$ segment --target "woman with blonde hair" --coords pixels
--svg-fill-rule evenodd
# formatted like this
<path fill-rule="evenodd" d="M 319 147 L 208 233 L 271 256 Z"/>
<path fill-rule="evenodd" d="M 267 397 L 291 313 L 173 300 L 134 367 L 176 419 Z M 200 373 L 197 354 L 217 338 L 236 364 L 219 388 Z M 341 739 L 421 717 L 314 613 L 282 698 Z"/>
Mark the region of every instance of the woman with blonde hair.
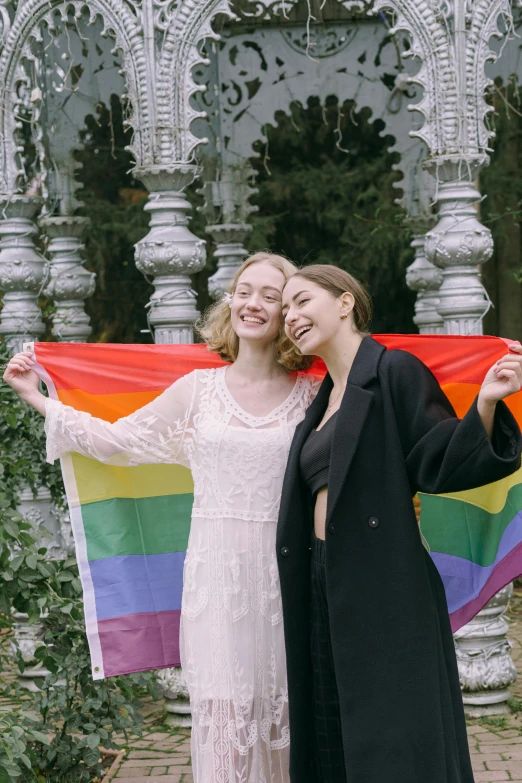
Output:
<path fill-rule="evenodd" d="M 284 334 L 281 315 L 283 285 L 297 269 L 287 259 L 268 253 L 257 253 L 244 262 L 231 284 L 228 294 L 211 309 L 198 328 L 210 348 L 231 364 L 215 369 L 197 370 L 178 380 L 157 399 L 130 415 L 111 424 L 47 398 L 39 393 L 31 353 L 19 353 L 9 363 L 3 378 L 28 403 L 45 415 L 49 461 L 71 450 L 109 464 L 178 463 L 190 467 L 195 482 L 191 529 L 184 570 L 180 641 L 181 661 L 189 692 L 193 717 L 192 762 L 195 783 L 288 783 L 289 736 L 288 701 L 281 601 L 275 550 L 275 532 L 283 477 L 292 435 L 316 391 L 313 379 L 299 371 L 310 365 Z"/>

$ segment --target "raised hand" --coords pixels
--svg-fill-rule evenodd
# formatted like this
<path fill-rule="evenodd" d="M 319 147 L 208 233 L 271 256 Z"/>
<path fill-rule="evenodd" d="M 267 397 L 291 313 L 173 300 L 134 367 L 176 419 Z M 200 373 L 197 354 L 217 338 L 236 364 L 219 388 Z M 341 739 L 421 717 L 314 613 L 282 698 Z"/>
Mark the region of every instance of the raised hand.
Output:
<path fill-rule="evenodd" d="M 521 390 L 522 386 L 522 346 L 513 344 L 509 346 L 510 353 L 505 355 L 492 366 L 486 375 L 481 388 L 479 396 L 479 400 L 488 405 L 493 405 L 504 398 Z"/>
<path fill-rule="evenodd" d="M 24 351 L 17 354 L 11 358 L 7 365 L 2 379 L 7 383 L 23 398 L 32 397 L 38 390 L 38 377 L 31 367 L 36 363 L 32 353 L 28 351 Z"/>

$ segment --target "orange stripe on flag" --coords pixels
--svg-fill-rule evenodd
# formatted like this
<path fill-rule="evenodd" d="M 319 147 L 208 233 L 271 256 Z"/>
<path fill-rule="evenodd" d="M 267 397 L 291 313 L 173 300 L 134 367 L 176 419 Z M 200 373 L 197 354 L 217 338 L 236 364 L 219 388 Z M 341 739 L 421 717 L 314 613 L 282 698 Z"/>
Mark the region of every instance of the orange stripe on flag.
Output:
<path fill-rule="evenodd" d="M 91 415 L 109 422 L 113 422 L 120 418 L 128 415 L 152 401 L 162 393 L 161 391 L 142 392 L 111 394 L 90 394 L 80 389 L 68 390 L 61 389 L 57 393 L 60 401 L 78 410 L 90 413 Z"/>

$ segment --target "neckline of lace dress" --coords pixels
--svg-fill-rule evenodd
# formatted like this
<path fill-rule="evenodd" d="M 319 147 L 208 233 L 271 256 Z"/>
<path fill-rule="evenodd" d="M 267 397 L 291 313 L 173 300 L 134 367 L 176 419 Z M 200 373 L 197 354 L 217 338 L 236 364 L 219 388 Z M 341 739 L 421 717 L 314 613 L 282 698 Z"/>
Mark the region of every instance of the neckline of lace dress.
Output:
<path fill-rule="evenodd" d="M 247 423 L 257 426 L 271 422 L 279 418 L 290 410 L 296 401 L 300 396 L 304 381 L 304 374 L 298 373 L 293 389 L 285 400 L 268 414 L 261 417 L 254 416 L 246 411 L 238 404 L 228 388 L 226 381 L 225 372 L 227 366 L 216 369 L 216 385 L 224 404 L 231 408 L 236 418 L 240 419 Z"/>

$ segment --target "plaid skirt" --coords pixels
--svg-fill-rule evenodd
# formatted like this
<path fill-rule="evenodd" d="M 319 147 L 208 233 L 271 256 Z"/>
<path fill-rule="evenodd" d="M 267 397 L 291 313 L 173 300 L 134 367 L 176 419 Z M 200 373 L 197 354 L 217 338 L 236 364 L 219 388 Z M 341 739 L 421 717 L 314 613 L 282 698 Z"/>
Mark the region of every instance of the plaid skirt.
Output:
<path fill-rule="evenodd" d="M 312 532 L 311 587 L 311 652 L 313 671 L 314 721 L 315 729 L 315 757 L 318 780 L 322 783 L 345 783 L 345 768 L 339 703 L 331 643 L 325 574 L 325 542 L 319 539 Z"/>

